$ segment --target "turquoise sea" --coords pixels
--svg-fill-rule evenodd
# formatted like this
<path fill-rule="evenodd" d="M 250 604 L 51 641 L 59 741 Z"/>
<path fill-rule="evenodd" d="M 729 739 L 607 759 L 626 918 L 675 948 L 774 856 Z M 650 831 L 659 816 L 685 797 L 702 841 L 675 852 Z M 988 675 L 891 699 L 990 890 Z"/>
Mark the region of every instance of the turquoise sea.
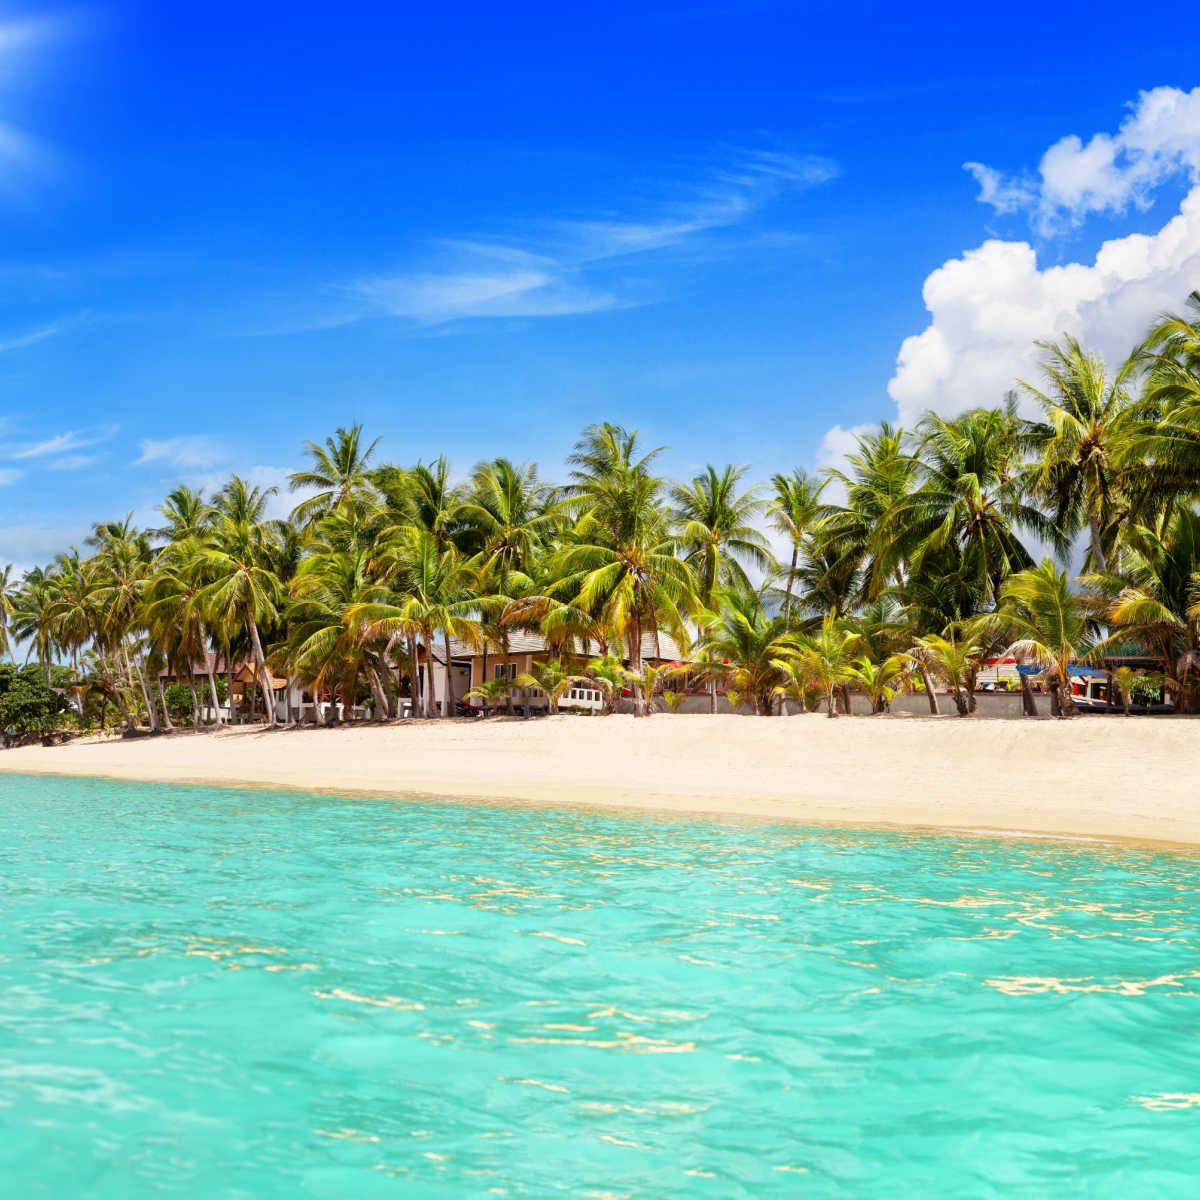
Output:
<path fill-rule="evenodd" d="M 1151 1197 L 1195 1194 L 1200 1173 L 1200 871 L 1195 857 L 1090 844 L 852 832 L 442 802 L 346 799 L 264 792 L 0 776 L 0 1176 L 10 1197 L 699 1197 Z"/>

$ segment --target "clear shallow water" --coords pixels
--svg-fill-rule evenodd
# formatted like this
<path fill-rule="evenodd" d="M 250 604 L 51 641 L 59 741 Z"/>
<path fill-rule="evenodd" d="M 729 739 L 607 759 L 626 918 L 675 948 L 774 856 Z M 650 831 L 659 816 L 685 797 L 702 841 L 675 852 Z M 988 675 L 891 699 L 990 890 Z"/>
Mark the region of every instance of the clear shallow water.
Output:
<path fill-rule="evenodd" d="M 1090 846 L 739 826 L 484 806 L 344 800 L 258 792 L 0 776 L 0 1175 L 10 1196 L 336 1197 L 1147 1196 L 1192 1194 L 1200 1168 L 1200 870 L 1192 857 Z"/>

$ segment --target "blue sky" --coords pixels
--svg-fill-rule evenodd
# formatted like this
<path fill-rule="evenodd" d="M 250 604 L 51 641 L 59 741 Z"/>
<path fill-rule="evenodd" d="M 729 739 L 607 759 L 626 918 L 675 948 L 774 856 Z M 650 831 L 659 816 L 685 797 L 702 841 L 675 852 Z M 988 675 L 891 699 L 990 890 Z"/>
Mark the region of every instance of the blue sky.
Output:
<path fill-rule="evenodd" d="M 0 8 L 0 559 L 28 565 L 81 538 L 92 519 L 148 510 L 180 479 L 210 487 L 232 468 L 273 483 L 297 464 L 300 442 L 361 420 L 393 462 L 448 454 L 461 472 L 485 455 L 537 460 L 552 477 L 580 427 L 594 420 L 619 420 L 670 446 L 667 468 L 682 475 L 708 460 L 753 463 L 755 474 L 827 461 L 863 423 L 994 401 L 1027 361 L 1028 342 L 1073 325 L 1107 351 L 1200 282 L 1200 198 L 1189 208 L 1200 162 L 1200 42 L 1185 19 L 1166 37 L 1131 37 L 1127 4 L 1067 8 L 859 5 L 654 1 L 591 6 L 228 4 Z M 1102 270 L 1095 255 L 1111 239 L 1119 246 Z"/>

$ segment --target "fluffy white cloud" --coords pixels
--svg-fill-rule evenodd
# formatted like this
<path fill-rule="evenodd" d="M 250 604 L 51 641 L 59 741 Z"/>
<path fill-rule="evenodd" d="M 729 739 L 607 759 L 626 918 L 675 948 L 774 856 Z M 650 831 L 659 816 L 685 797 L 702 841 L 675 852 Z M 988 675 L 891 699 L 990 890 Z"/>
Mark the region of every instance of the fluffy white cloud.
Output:
<path fill-rule="evenodd" d="M 832 426 L 824 435 L 818 447 L 815 457 L 815 464 L 818 469 L 829 468 L 841 468 L 847 455 L 855 452 L 858 447 L 858 439 L 876 428 L 873 424 L 865 423 L 844 428 L 839 424 Z M 822 494 L 823 503 L 844 504 L 847 498 L 844 485 L 834 478 L 827 483 Z"/>
<path fill-rule="evenodd" d="M 1012 177 L 980 163 L 964 163 L 980 186 L 980 200 L 1005 213 L 1026 209 L 1039 233 L 1049 234 L 1065 226 L 1077 225 L 1091 213 L 1126 211 L 1130 205 L 1147 207 L 1154 188 L 1173 175 L 1185 174 L 1200 180 L 1200 86 L 1188 92 L 1172 87 L 1162 87 L 1141 93 L 1115 134 L 1099 132 L 1086 141 L 1074 134 L 1062 138 L 1043 154 L 1036 179 L 1025 171 Z"/>
<path fill-rule="evenodd" d="M 932 319 L 924 331 L 902 342 L 895 374 L 887 386 L 903 424 L 911 424 L 927 407 L 947 415 L 998 402 L 1019 378 L 1035 381 L 1039 352 L 1033 342 L 1072 334 L 1113 362 L 1120 361 L 1160 313 L 1180 310 L 1189 292 L 1200 285 L 1200 186 L 1197 182 L 1183 200 L 1178 214 L 1156 233 L 1131 235 L 1104 242 L 1092 263 L 1076 262 L 1040 269 L 1036 250 L 1029 242 L 992 240 L 938 267 L 924 282 L 923 297 Z M 1073 138 L 1060 141 L 1043 157 L 1040 184 L 1028 179 L 1005 179 L 978 164 L 974 169 L 985 197 L 999 209 L 1021 207 L 1022 194 L 1036 197 L 1030 216 L 1035 224 L 1141 200 L 1149 187 L 1180 168 L 1200 175 L 1200 88 L 1188 94 L 1164 87 L 1144 94 L 1117 136 L 1097 135 L 1086 145 Z"/>

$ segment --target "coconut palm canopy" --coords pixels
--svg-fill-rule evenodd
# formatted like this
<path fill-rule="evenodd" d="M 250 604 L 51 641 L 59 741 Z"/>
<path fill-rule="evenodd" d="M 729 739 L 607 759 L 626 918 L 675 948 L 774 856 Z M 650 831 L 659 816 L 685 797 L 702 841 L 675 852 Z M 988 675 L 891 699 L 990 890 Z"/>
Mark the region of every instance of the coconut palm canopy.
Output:
<path fill-rule="evenodd" d="M 165 496 L 154 528 L 136 529 L 128 518 L 99 520 L 88 543 L 18 577 L 0 563 L 0 648 L 50 668 L 69 664 L 75 693 L 111 699 L 127 726 L 171 727 L 159 677 L 185 678 L 216 713 L 219 673 L 237 661 L 263 694 L 282 676 L 378 715 L 394 714 L 405 690 L 417 714 L 436 715 L 433 660 L 448 661 L 451 639 L 503 657 L 516 633 L 540 635 L 555 657 L 528 676 L 549 694 L 590 668 L 610 711 L 624 689 L 638 712 L 650 711 L 659 686 L 641 660 L 658 638 L 689 648 L 687 676 L 673 675 L 671 692 L 730 690 L 764 716 L 794 703 L 835 713 L 853 688 L 881 712 L 906 687 L 945 688 L 967 714 L 981 660 L 1007 649 L 1062 685 L 1072 664 L 1116 645 L 1155 664 L 1180 709 L 1200 705 L 1200 297 L 1193 292 L 1181 314 L 1166 315 L 1126 360 L 1112 369 L 1071 337 L 1042 344 L 1043 374 L 994 406 L 864 433 L 840 467 L 778 475 L 760 485 L 742 464 L 708 465 L 688 480 L 670 481 L 659 470 L 661 448 L 644 446 L 636 430 L 601 422 L 582 431 L 560 483 L 503 456 L 458 474 L 449 459 L 397 465 L 356 424 L 302 445 L 306 464 L 290 481 L 302 497 L 287 521 L 267 519 L 269 495 L 237 476 L 208 498 L 182 485 Z M 470 694 L 495 709 L 511 708 L 503 686 L 489 680 Z M 1088 573 L 1076 578 L 1044 557 L 1048 548 L 1066 564 L 1078 545 Z"/>

